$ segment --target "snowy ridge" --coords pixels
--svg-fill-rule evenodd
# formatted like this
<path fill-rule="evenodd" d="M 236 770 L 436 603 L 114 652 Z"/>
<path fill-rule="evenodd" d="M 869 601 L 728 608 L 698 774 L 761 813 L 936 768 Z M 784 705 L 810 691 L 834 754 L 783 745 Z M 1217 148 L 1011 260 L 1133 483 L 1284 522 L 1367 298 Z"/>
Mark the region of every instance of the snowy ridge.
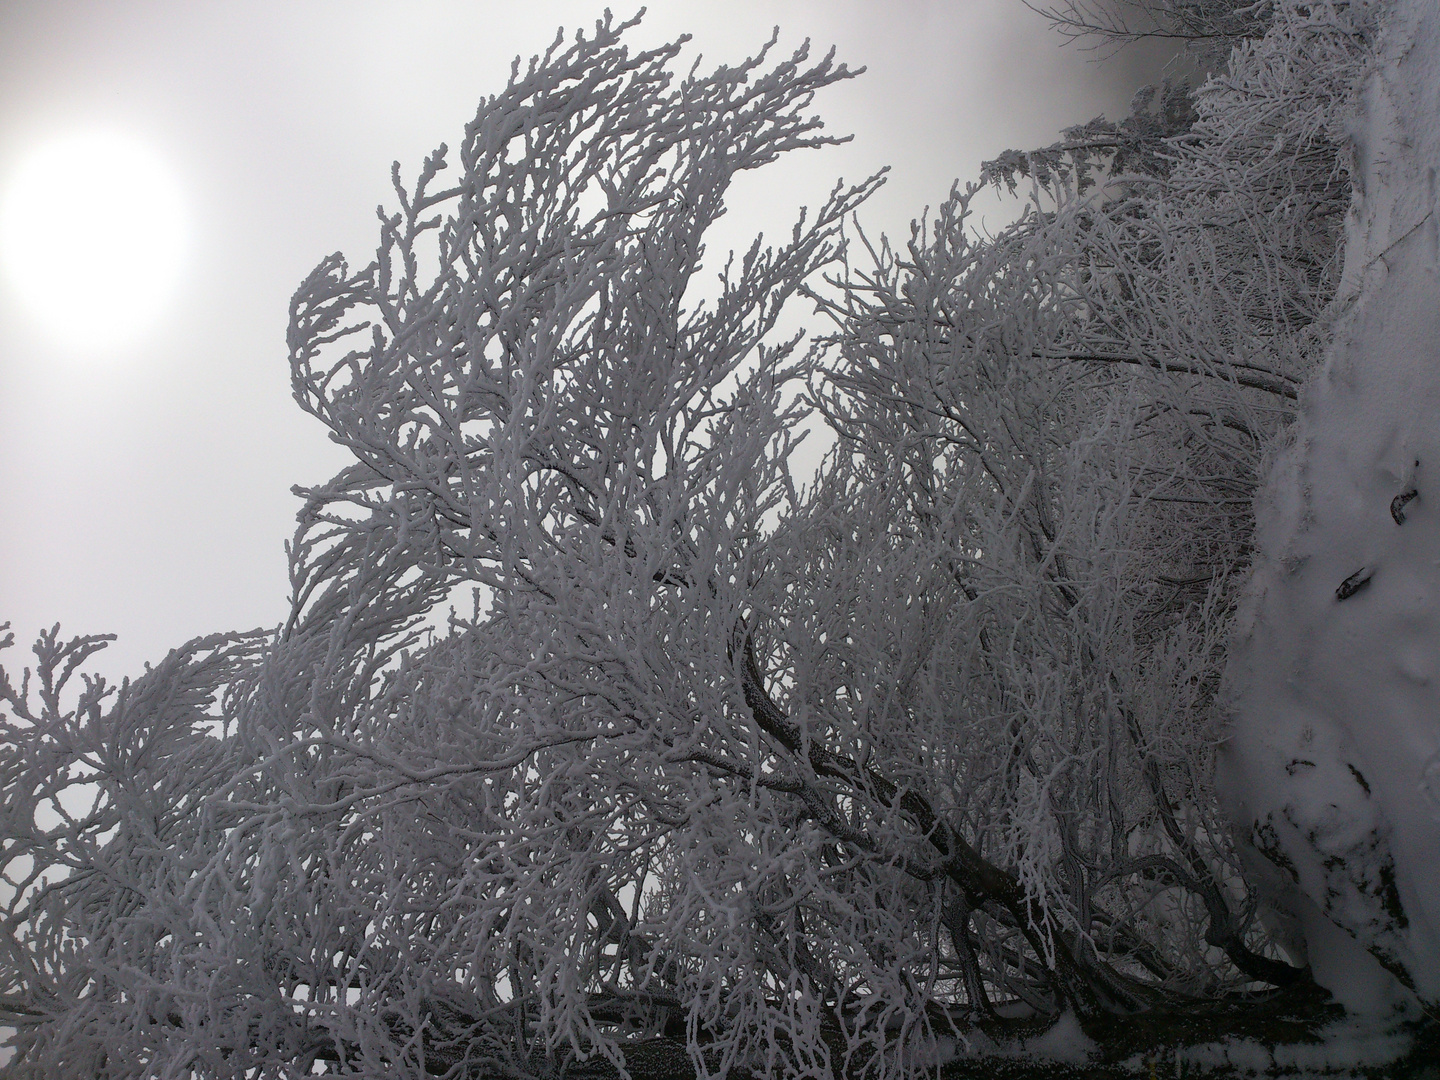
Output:
<path fill-rule="evenodd" d="M 1432 1013 L 1440 1013 L 1440 238 L 1436 170 L 1440 165 L 1440 8 L 1424 0 L 1388 4 L 1375 66 L 1361 92 L 1353 129 L 1355 200 L 1348 223 L 1341 317 L 1327 364 L 1306 394 L 1292 447 L 1278 463 L 1257 510 L 1259 551 L 1249 614 L 1229 670 L 1234 696 L 1233 728 L 1223 756 L 1223 789 L 1243 835 L 1267 860 L 1276 906 L 1301 922 L 1307 943 L 1294 949 L 1346 1006 L 1376 1010 L 1398 1005 L 1414 991 Z"/>

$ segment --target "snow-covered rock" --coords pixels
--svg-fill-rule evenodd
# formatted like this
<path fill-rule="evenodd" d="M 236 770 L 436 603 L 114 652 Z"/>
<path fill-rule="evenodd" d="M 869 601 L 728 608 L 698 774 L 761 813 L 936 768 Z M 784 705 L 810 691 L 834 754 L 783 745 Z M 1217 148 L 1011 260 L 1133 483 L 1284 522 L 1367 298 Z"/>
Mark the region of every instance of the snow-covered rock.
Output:
<path fill-rule="evenodd" d="M 1387 2 L 1376 63 L 1361 92 L 1353 132 L 1355 201 L 1348 221 L 1341 315 L 1328 362 L 1306 394 L 1291 450 L 1280 459 L 1257 509 L 1259 549 L 1249 611 L 1232 662 L 1233 726 L 1222 756 L 1222 789 L 1243 834 L 1268 860 L 1278 902 L 1305 923 L 1309 957 L 1317 977 L 1351 1006 L 1383 1007 L 1404 998 L 1403 982 L 1440 1015 L 1440 200 L 1440 5 L 1428 0 Z"/>

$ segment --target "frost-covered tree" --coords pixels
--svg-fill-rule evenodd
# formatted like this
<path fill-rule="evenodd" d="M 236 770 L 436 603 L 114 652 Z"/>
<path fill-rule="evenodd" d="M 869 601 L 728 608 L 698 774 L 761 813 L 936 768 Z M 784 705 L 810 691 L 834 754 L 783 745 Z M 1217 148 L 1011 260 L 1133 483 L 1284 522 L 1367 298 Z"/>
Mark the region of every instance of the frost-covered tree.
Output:
<path fill-rule="evenodd" d="M 1084 48 L 1112 54 L 1137 41 L 1161 41 L 1215 70 L 1225 65 L 1233 48 L 1264 37 L 1277 12 L 1288 8 L 1285 0 L 1158 0 L 1057 0 L 1049 5 L 1025 0 L 1028 6 L 1045 16 L 1059 33 Z"/>
<path fill-rule="evenodd" d="M 1434 726 L 1406 718 L 1433 713 L 1415 699 L 1433 648 L 1411 607 L 1423 602 L 1425 575 L 1393 552 L 1390 582 L 1413 598 L 1401 602 L 1375 594 L 1337 610 L 1369 585 L 1388 540 L 1367 534 L 1362 515 L 1329 533 L 1310 518 L 1348 483 L 1356 505 L 1396 504 L 1384 520 L 1398 525 L 1418 491 L 1416 460 L 1423 459 L 1424 380 L 1404 378 L 1403 405 L 1372 388 L 1364 405 L 1326 406 L 1333 435 L 1323 464 L 1310 416 L 1296 434 L 1287 428 L 1302 388 L 1328 354 L 1331 373 L 1402 363 L 1389 340 L 1356 345 L 1357 309 L 1376 305 L 1363 281 L 1430 213 L 1411 150 L 1427 137 L 1425 102 L 1434 76 L 1417 58 L 1428 33 L 1421 9 L 1344 4 L 1264 4 L 1267 33 L 1233 48 L 1223 73 L 1196 92 L 1183 131 L 1155 145 L 1157 129 L 1174 128 L 1187 111 L 1171 104 L 1116 125 L 1097 122 L 1068 132 L 1066 141 L 1030 154 L 1010 153 L 987 165 L 988 178 L 1013 185 L 1027 175 L 1061 199 L 1054 213 L 1036 218 L 1029 234 L 1054 240 L 1060 285 L 1044 293 L 1071 306 L 1073 321 L 1029 346 L 1037 356 L 1089 365 L 1147 369 L 1125 381 L 1146 419 L 1137 442 L 1164 449 L 1163 462 L 1127 498 L 1167 504 L 1171 527 L 1086 549 L 1176 559 L 1168 573 L 1209 589 L 1202 621 L 1222 644 L 1201 682 L 1225 690 L 1210 702 L 1209 732 L 1189 747 L 1226 743 L 1220 776 L 1259 913 L 1295 962 L 1312 961 L 1324 984 L 1353 1005 L 1417 1004 L 1434 1016 L 1439 967 L 1430 862 L 1434 836 L 1427 772 Z M 1281 461 L 1261 510 L 1270 537 L 1254 582 L 1247 572 L 1255 552 L 1253 502 L 1277 455 Z M 1376 439 L 1374 479 L 1363 482 L 1344 461 Z M 1369 316 L 1423 339 L 1412 315 Z M 1101 204 L 1073 198 L 1110 171 Z M 1236 659 L 1223 644 L 1237 631 L 1253 638 Z M 1383 724 L 1391 734 L 1372 745 L 1361 730 Z M 1009 442 L 1016 427 L 1007 421 L 987 442 Z M 1166 714 L 1186 698 L 1171 692 L 1157 698 Z M 1398 686 L 1379 677 L 1386 664 L 1399 664 Z M 1361 661 L 1359 640 L 1374 637 L 1374 658 Z M 1325 586 L 1337 560 L 1356 564 Z M 956 291 L 973 313 L 973 287 Z M 1202 779 L 1200 803 L 1215 803 Z"/>
<path fill-rule="evenodd" d="M 1223 1030 L 1267 1014 L 1265 987 L 1324 1018 L 1300 941 L 1233 841 L 1214 789 L 1229 637 L 1253 546 L 1252 497 L 1324 345 L 1347 190 L 1342 123 L 1371 42 L 1368 22 L 1316 5 L 1278 5 L 1214 80 L 1159 122 L 1114 126 L 1125 137 L 1001 159 L 991 176 L 1044 178 L 1034 209 L 997 238 L 975 239 L 960 191 L 903 251 L 845 241 L 841 227 L 880 180 L 840 186 L 776 248 L 757 243 L 706 283 L 703 240 L 736 173 L 833 141 L 807 113 L 813 93 L 853 73 L 807 53 L 675 78 L 680 43 L 631 54 L 616 22 L 550 48 L 483 104 L 453 156 L 442 146 L 397 193 L 372 263 L 326 258 L 294 294 L 289 338 L 294 394 L 355 460 L 329 483 L 306 489 L 291 558 L 292 614 L 277 633 L 198 639 L 119 688 L 82 675 L 101 639 L 43 635 L 24 678 L 0 674 L 6 937 L 0 1021 L 16 1028 L 14 1076 L 605 1075 L 905 1076 L 1045 1030 L 1123 1057 L 1159 1016 Z M 818 414 L 837 437 L 820 475 L 803 485 L 791 465 L 803 421 Z M 802 292 L 831 322 L 828 338 L 776 338 L 780 308 Z"/>

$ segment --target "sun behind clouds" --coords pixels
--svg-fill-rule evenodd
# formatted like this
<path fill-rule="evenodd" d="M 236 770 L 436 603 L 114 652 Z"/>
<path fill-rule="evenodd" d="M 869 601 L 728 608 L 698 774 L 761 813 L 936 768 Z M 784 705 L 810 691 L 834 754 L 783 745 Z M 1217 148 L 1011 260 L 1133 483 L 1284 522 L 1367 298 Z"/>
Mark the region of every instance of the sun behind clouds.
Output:
<path fill-rule="evenodd" d="M 113 130 L 70 133 L 43 143 L 22 159 L 0 188 L 0 263 L 6 288 L 23 301 L 44 336 L 71 350 L 99 357 L 128 344 L 160 318 L 178 283 L 186 244 L 186 223 L 181 186 L 162 160 L 141 142 Z"/>

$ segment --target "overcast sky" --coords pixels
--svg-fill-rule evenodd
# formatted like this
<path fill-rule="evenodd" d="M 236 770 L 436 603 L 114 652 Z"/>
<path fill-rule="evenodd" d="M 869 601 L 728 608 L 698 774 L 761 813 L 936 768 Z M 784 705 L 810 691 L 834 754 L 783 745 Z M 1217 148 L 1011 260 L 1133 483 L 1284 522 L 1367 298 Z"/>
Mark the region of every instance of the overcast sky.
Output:
<path fill-rule="evenodd" d="M 408 172 L 441 140 L 456 145 L 481 96 L 502 90 L 514 55 L 541 52 L 560 27 L 590 26 L 604 9 L 601 2 L 181 2 L 9 0 L 0 7 L 0 191 L 35 148 L 72 131 L 115 130 L 146 146 L 174 176 L 187 223 L 183 274 L 153 326 L 123 347 L 74 347 L 12 288 L 0 282 L 0 622 L 11 620 L 21 647 L 57 619 L 67 633 L 116 632 L 121 638 L 101 667 L 110 676 L 134 670 L 197 633 L 275 625 L 284 617 L 287 589 L 283 543 L 293 532 L 293 483 L 322 481 L 344 463 L 341 454 L 290 400 L 284 338 L 288 298 L 319 258 L 341 249 L 362 266 L 374 252 L 376 204 L 387 199 L 390 161 L 399 159 Z M 778 22 L 786 53 L 806 37 L 867 74 L 816 99 L 831 131 L 856 135 L 853 144 L 778 163 L 734 189 L 721 243 L 739 246 L 757 231 L 788 230 L 797 206 L 818 203 L 838 175 L 854 181 L 890 164 L 891 181 L 860 216 L 871 231 L 905 235 L 909 221 L 1000 150 L 1052 142 L 1059 128 L 1103 113 L 1118 119 L 1138 85 L 1158 78 L 1163 57 L 1134 51 L 1102 65 L 1059 38 L 1017 0 L 797 0 L 770 2 L 654 2 L 634 39 L 644 46 L 691 32 L 690 56 L 734 62 L 756 50 Z M 107 283 L 87 262 L 83 243 L 73 251 L 73 306 Z M 997 222 L 1014 208 L 996 197 L 989 211 Z"/>

